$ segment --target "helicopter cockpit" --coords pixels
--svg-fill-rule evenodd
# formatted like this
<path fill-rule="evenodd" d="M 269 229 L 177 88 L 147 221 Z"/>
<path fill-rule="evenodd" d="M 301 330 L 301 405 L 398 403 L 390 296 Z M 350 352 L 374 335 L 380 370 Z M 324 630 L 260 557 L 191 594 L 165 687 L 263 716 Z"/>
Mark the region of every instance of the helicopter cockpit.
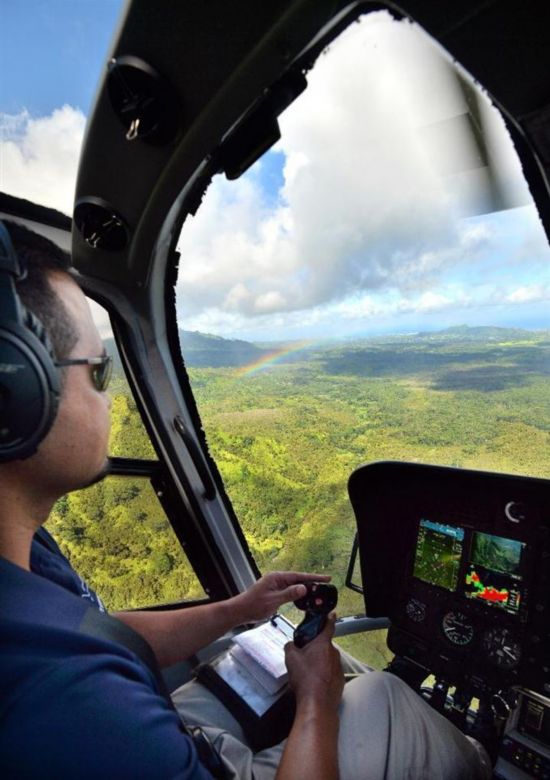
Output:
<path fill-rule="evenodd" d="M 342 590 L 336 636 L 342 648 L 369 664 L 399 676 L 456 726 L 491 746 L 496 778 L 550 777 L 550 468 L 548 392 L 549 338 L 543 318 L 550 294 L 547 239 L 550 229 L 549 12 L 542 0 L 379 3 L 287 0 L 275 3 L 127 1 L 102 70 L 83 138 L 71 216 L 31 203 L 23 189 L 0 186 L 0 218 L 22 222 L 72 252 L 75 277 L 93 303 L 108 352 L 115 356 L 114 424 L 108 472 L 102 481 L 56 505 L 48 528 L 113 609 L 161 609 L 223 599 L 247 589 L 265 571 L 287 568 L 332 572 Z M 171 690 L 188 677 L 194 664 L 216 655 L 224 642 L 164 675 Z M 16 157 L 16 135 L 7 139 L 6 171 Z M 531 305 L 523 320 L 513 311 Z"/>

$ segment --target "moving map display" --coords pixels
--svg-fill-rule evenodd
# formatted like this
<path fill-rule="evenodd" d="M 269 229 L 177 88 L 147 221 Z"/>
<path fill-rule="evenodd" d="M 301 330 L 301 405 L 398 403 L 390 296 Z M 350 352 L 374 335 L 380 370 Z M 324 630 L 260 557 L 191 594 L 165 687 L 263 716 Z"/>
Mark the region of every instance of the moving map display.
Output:
<path fill-rule="evenodd" d="M 456 590 L 464 537 L 464 529 L 458 527 L 450 526 L 421 518 L 418 535 L 413 574 L 416 578 L 426 582 L 452 591 Z"/>
<path fill-rule="evenodd" d="M 512 613 L 517 613 L 520 607 L 521 595 L 520 586 L 522 579 L 520 568 L 522 553 L 525 543 L 476 531 L 473 536 L 470 560 L 465 576 L 464 595 L 468 598 L 480 600 L 489 605 L 498 607 Z"/>

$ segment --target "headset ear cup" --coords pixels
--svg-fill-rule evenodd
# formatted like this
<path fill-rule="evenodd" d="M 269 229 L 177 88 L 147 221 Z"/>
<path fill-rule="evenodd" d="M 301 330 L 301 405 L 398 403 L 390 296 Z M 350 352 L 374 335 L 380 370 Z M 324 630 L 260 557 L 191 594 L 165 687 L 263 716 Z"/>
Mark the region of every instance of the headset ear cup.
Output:
<path fill-rule="evenodd" d="M 60 372 L 55 363 L 55 354 L 45 329 L 39 319 L 22 305 L 17 292 L 16 281 L 26 277 L 26 267 L 17 255 L 6 226 L 0 221 L 0 462 L 4 462 L 28 458 L 34 453 L 49 431 L 56 417 L 60 395 Z"/>
<path fill-rule="evenodd" d="M 33 454 L 52 426 L 56 416 L 60 398 L 60 371 L 55 365 L 53 348 L 42 324 L 31 312 L 23 311 L 22 323 L 10 322 L 0 326 L 0 462 L 10 461 L 28 458 Z"/>

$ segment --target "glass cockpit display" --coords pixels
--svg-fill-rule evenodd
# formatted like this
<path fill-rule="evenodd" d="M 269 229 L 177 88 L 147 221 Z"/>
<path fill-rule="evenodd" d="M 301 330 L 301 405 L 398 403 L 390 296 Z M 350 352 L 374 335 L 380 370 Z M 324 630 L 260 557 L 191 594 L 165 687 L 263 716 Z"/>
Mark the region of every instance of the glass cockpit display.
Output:
<path fill-rule="evenodd" d="M 414 577 L 424 582 L 458 593 L 467 599 L 502 609 L 511 614 L 519 613 L 522 596 L 524 542 L 476 531 L 466 534 L 466 529 L 421 518 L 417 537 L 413 573 Z"/>
<path fill-rule="evenodd" d="M 464 595 L 468 598 L 482 601 L 486 604 L 500 608 L 511 613 L 517 613 L 520 607 L 522 578 L 521 571 L 522 552 L 526 545 L 519 541 L 479 532 L 474 532 L 472 542 L 470 560 L 465 574 Z"/>
<path fill-rule="evenodd" d="M 457 589 L 464 536 L 464 529 L 421 518 L 418 534 L 413 575 L 422 581 L 453 591 Z"/>

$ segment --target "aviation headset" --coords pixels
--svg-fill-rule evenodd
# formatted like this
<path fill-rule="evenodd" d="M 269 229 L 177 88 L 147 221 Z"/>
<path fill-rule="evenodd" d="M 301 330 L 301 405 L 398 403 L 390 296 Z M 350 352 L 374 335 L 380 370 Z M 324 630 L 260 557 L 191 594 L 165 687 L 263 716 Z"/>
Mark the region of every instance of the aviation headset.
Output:
<path fill-rule="evenodd" d="M 23 306 L 16 289 L 15 281 L 26 278 L 26 268 L 17 255 L 5 225 L 0 220 L 0 462 L 24 459 L 33 454 L 52 426 L 58 409 L 60 392 L 60 375 L 55 363 L 55 354 L 45 329 L 37 317 Z"/>

